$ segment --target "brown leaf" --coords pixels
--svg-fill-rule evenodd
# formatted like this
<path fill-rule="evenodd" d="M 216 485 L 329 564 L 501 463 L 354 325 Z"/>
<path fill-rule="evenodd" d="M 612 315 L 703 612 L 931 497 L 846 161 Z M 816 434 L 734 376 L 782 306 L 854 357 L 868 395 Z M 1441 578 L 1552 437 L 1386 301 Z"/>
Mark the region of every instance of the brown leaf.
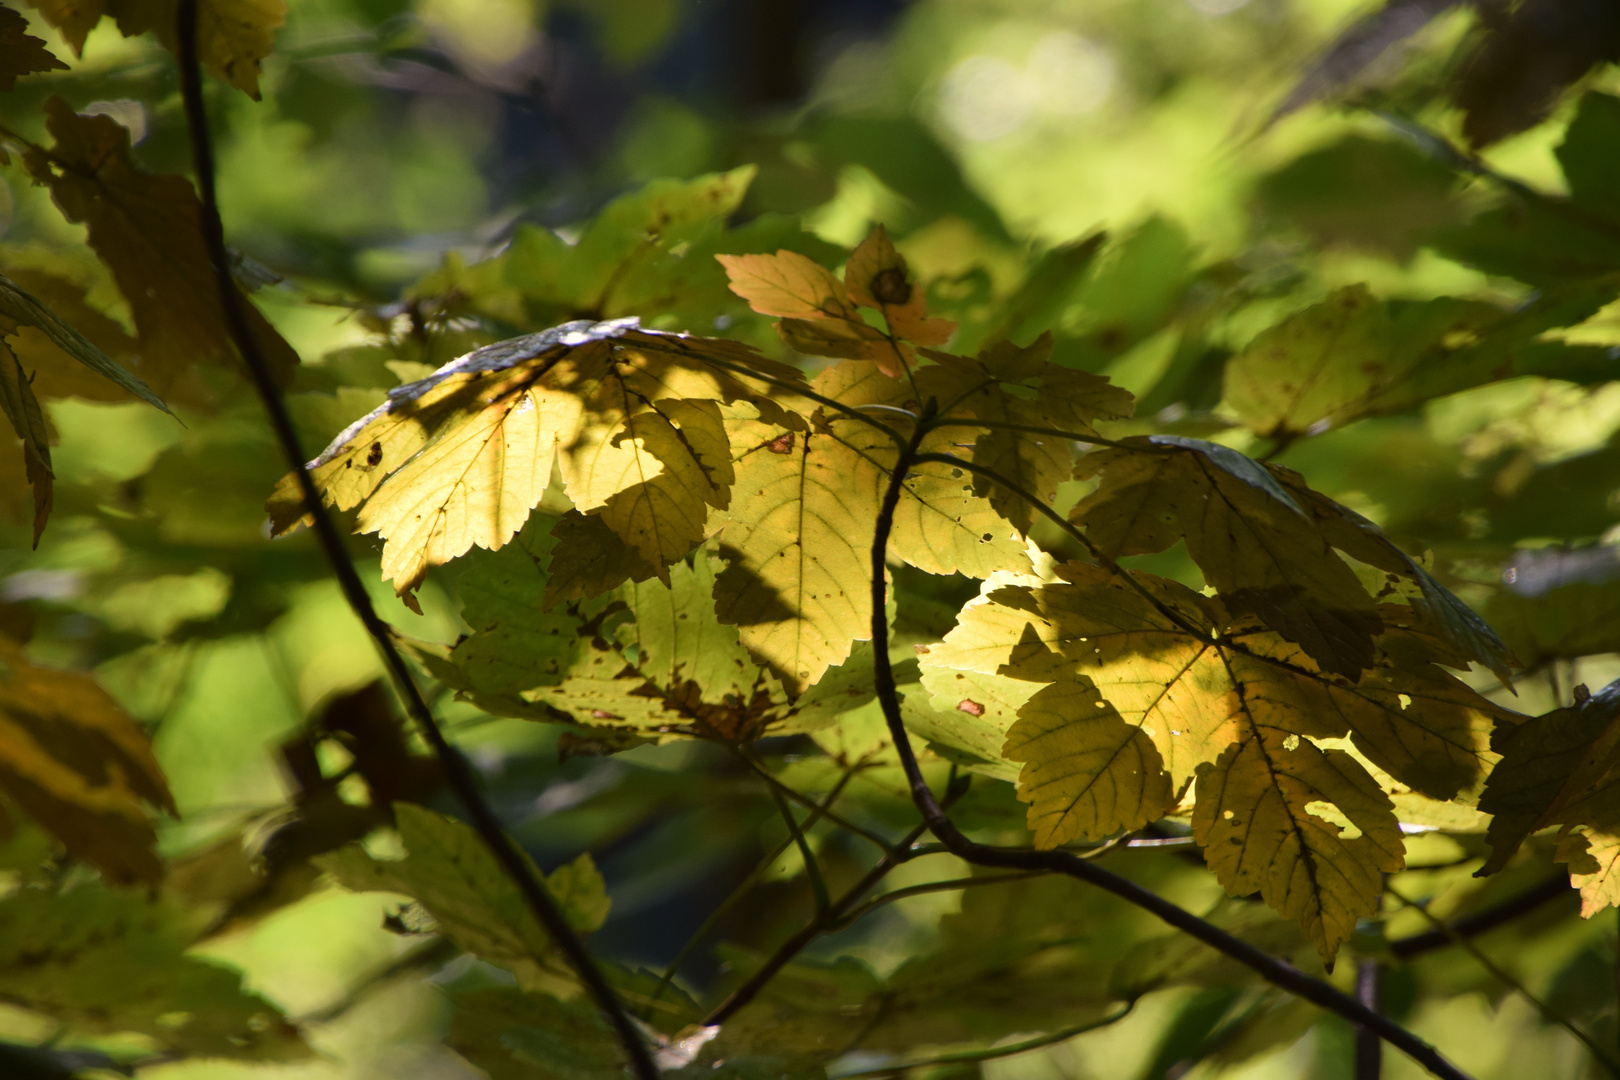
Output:
<path fill-rule="evenodd" d="M 0 92 L 14 89 L 18 76 L 53 70 L 66 70 L 68 66 L 47 50 L 43 40 L 26 33 L 28 23 L 21 14 L 9 8 L 0 8 Z"/>
<path fill-rule="evenodd" d="M 166 781 L 143 732 L 105 691 L 87 675 L 34 666 L 18 646 L 0 640 L 0 788 L 74 855 L 92 864 L 114 882 L 156 882 L 161 875 L 161 863 L 153 849 L 156 837 L 142 804 L 175 812 Z"/>
<path fill-rule="evenodd" d="M 133 313 L 139 336 L 140 356 L 134 370 L 158 393 L 177 400 L 207 396 L 201 381 L 187 379 L 195 362 L 234 366 L 239 363 L 217 290 L 201 228 L 201 206 L 188 180 L 175 175 L 155 175 L 139 170 L 131 158 L 128 131 L 107 116 L 80 116 L 58 97 L 46 103 L 46 123 L 56 143 L 49 151 L 30 150 L 25 159 L 30 175 L 47 186 L 68 220 L 87 224 L 90 243 L 112 274 Z M 278 381 L 285 382 L 298 362 L 297 355 L 257 310 L 247 303 L 248 320 Z M 188 387 L 188 393 L 175 394 L 178 386 Z"/>

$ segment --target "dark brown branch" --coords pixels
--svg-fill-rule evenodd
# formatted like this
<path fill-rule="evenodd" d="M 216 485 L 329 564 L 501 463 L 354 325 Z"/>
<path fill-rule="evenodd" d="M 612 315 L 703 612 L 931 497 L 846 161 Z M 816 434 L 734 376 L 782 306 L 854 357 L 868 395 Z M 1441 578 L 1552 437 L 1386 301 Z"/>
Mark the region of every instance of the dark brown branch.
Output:
<path fill-rule="evenodd" d="M 639 1080 L 657 1080 L 659 1074 L 644 1040 L 612 988 L 522 852 L 508 839 L 496 815 L 482 796 L 471 768 L 444 737 L 387 626 L 377 613 L 352 562 L 343 539 L 307 469 L 301 443 L 270 368 L 248 323 L 244 301 L 233 280 L 218 207 L 213 154 L 203 93 L 197 43 L 198 0 L 179 0 L 177 15 L 179 73 L 201 206 L 201 225 L 228 327 L 266 410 L 275 435 L 295 475 L 322 548 L 350 606 L 380 651 L 397 693 L 437 757 L 448 785 L 460 799 L 474 828 L 611 1023 Z"/>
<path fill-rule="evenodd" d="M 1326 983 L 1228 933 L 1129 880 L 1065 851 L 1011 851 L 974 842 L 960 832 L 933 794 L 921 772 L 902 719 L 896 682 L 886 649 L 874 651 L 874 686 L 910 786 L 913 798 L 929 829 L 950 851 L 971 864 L 1017 870 L 1045 870 L 1061 873 L 1097 886 L 1159 917 L 1162 921 L 1239 962 L 1278 987 L 1372 1031 L 1445 1080 L 1469 1080 L 1465 1074 L 1411 1032 Z M 888 640 L 886 573 L 887 545 L 904 480 L 913 462 L 921 460 L 944 461 L 970 469 L 970 464 L 941 455 L 918 455 L 915 450 L 927 428 L 926 422 L 919 427 L 891 473 L 876 520 L 871 555 L 872 641 Z M 1050 512 L 1038 499 L 1033 505 Z"/>
<path fill-rule="evenodd" d="M 1481 934 L 1514 920 L 1557 898 L 1574 895 L 1566 875 L 1557 874 L 1527 891 L 1493 906 L 1456 919 L 1449 924 L 1450 933 L 1437 929 L 1421 932 L 1388 943 L 1389 952 L 1398 959 L 1408 960 L 1427 952 L 1454 945 L 1457 938 L 1466 938 Z"/>

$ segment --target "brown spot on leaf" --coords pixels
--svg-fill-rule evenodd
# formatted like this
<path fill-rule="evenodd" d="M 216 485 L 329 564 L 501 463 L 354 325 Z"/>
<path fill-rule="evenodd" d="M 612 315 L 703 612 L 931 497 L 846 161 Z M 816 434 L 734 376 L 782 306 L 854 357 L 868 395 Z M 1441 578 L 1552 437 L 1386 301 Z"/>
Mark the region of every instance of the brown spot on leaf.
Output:
<path fill-rule="evenodd" d="M 872 295 L 884 305 L 901 306 L 910 301 L 912 286 L 906 279 L 903 269 L 891 266 L 874 276 L 870 285 Z"/>
<path fill-rule="evenodd" d="M 985 711 L 985 706 L 970 699 L 964 699 L 957 705 L 957 710 L 968 714 L 975 717 L 980 717 L 984 715 Z"/>
<path fill-rule="evenodd" d="M 792 453 L 794 446 L 794 431 L 787 431 L 782 435 L 766 443 L 765 448 L 769 453 L 784 455 Z"/>

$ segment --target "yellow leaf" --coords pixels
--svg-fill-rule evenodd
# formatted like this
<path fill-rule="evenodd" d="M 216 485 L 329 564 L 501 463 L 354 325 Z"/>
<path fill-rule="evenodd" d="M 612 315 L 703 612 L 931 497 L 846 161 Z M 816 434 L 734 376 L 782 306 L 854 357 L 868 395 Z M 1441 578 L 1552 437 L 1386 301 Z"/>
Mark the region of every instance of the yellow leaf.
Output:
<path fill-rule="evenodd" d="M 189 182 L 180 176 L 146 174 L 130 158 L 129 132 L 108 116 L 80 116 L 58 97 L 45 103 L 46 125 L 56 142 L 49 152 L 29 151 L 24 160 L 33 179 L 47 186 L 67 219 L 87 225 L 89 242 L 109 269 L 132 311 L 139 335 L 139 356 L 134 373 L 163 397 L 183 401 L 210 401 L 206 385 L 191 373 L 197 361 L 233 366 L 239 363 L 203 238 L 200 204 Z M 277 380 L 285 382 L 299 361 L 292 349 L 244 297 L 250 326 Z"/>
<path fill-rule="evenodd" d="M 1004 340 L 971 359 L 927 349 L 922 353 L 938 362 L 917 372 L 921 392 L 932 396 L 953 414 L 994 423 L 1042 427 L 1095 435 L 1092 420 L 1128 418 L 1134 410 L 1134 399 L 1128 391 L 1110 384 L 1105 377 L 1061 367 L 1049 361 L 1054 342 L 1048 332 L 1024 349 Z M 989 468 L 1051 505 L 1060 484 L 1071 476 L 1074 462 L 1074 443 L 1060 436 L 1007 429 L 990 429 L 977 437 L 972 452 L 973 463 Z M 974 475 L 975 491 L 988 497 L 992 506 L 1026 535 L 1037 514 L 1022 498 L 983 476 Z"/>
<path fill-rule="evenodd" d="M 1581 827 L 1559 838 L 1554 858 L 1569 865 L 1571 885 L 1580 890 L 1582 901 L 1582 916 L 1589 919 L 1610 907 L 1620 906 L 1620 831 L 1598 831 L 1585 827 Z"/>
<path fill-rule="evenodd" d="M 827 667 L 848 657 L 852 642 L 870 637 L 870 546 L 874 519 L 888 471 L 897 458 L 897 448 L 881 432 L 848 417 L 819 415 L 816 424 L 797 428 L 744 420 L 731 435 L 738 454 L 733 503 L 721 519 L 720 550 L 731 565 L 717 580 L 716 594 L 721 620 L 739 625 L 744 644 L 776 673 L 795 695 L 816 681 Z M 891 551 L 925 572 L 985 577 L 999 569 L 1029 572 L 1028 555 L 1008 524 L 950 466 L 920 465 L 907 479 L 895 515 Z M 864 365 L 844 363 L 823 372 L 812 384 L 817 392 L 850 405 L 903 403 L 910 388 Z M 922 449 L 947 447 L 950 435 L 936 431 Z"/>
<path fill-rule="evenodd" d="M 104 690 L 86 675 L 33 666 L 18 646 L 0 641 L 0 788 L 74 855 L 97 867 L 110 880 L 121 883 L 158 881 L 162 866 L 153 849 L 156 837 L 142 804 L 174 812 L 172 797 L 145 735 Z"/>
<path fill-rule="evenodd" d="M 1157 436 L 1133 441 L 1131 450 L 1106 449 L 1083 457 L 1076 476 L 1101 478 L 1100 488 L 1077 505 L 1071 515 L 1103 553 L 1112 557 L 1163 551 L 1184 537 L 1189 553 L 1208 581 L 1228 603 L 1252 611 L 1281 635 L 1300 644 L 1320 666 L 1353 679 L 1373 662 L 1373 637 L 1382 627 L 1373 599 L 1296 502 L 1263 467 L 1231 449 L 1194 440 Z"/>
<path fill-rule="evenodd" d="M 474 350 L 419 381 L 393 390 L 385 404 L 343 432 L 309 468 L 327 500 L 343 510 L 360 504 L 359 528 L 384 536 L 383 569 L 402 597 L 419 585 L 428 570 L 477 546 L 496 550 L 520 528 L 549 484 L 556 463 L 570 496 L 637 556 L 619 574 L 578 549 L 579 525 L 564 529 L 558 561 L 588 572 L 591 582 L 564 581 L 548 593 L 548 603 L 601 583 L 610 588 L 647 565 L 658 575 L 703 535 L 708 505 L 724 505 L 732 464 L 716 400 L 733 401 L 753 394 L 737 377 L 702 366 L 711 358 L 778 374 L 778 368 L 737 344 L 641 330 L 632 319 L 605 323 L 578 322 Z M 287 476 L 268 501 L 274 530 L 284 531 L 303 517 L 296 477 Z"/>
<path fill-rule="evenodd" d="M 1506 715 L 1432 662 L 1450 654 L 1391 615 L 1370 670 L 1357 682 L 1321 669 L 1297 645 L 1177 583 L 1138 573 L 1134 585 L 1101 567 L 1073 563 L 1060 568 L 1061 583 L 1004 586 L 961 610 L 957 628 L 922 658 L 936 702 L 950 691 L 945 672 L 972 672 L 1018 685 L 1051 684 L 1023 702 L 1003 754 L 1027 762 L 1019 784 L 1042 845 L 1139 826 L 1143 814 L 1159 813 L 1196 776 L 1198 811 L 1230 780 L 1230 798 L 1199 834 L 1200 842 L 1257 820 L 1272 838 L 1262 845 L 1269 900 L 1301 921 L 1329 957 L 1355 917 L 1377 894 L 1377 874 L 1399 851 L 1397 822 L 1378 781 L 1347 751 L 1322 752 L 1311 741 L 1349 737 L 1370 762 L 1413 790 L 1444 800 L 1478 789 L 1496 758 L 1486 745 L 1493 722 Z M 1229 859 L 1208 839 L 1210 863 L 1233 892 L 1262 888 L 1256 863 Z M 1374 838 L 1364 843 L 1307 819 L 1325 815 Z M 1309 863 L 1328 854 L 1355 862 L 1330 872 Z M 1274 835 L 1284 821 L 1292 822 L 1293 840 Z"/>
<path fill-rule="evenodd" d="M 1319 749 L 1313 742 L 1283 729 L 1256 724 L 1213 764 L 1200 770 L 1193 831 L 1209 866 L 1232 896 L 1258 892 L 1276 910 L 1299 921 L 1329 965 L 1359 918 L 1373 913 L 1382 887 L 1382 874 L 1404 867 L 1404 846 L 1392 803 L 1366 771 L 1343 751 Z"/>
<path fill-rule="evenodd" d="M 260 63 L 273 49 L 274 31 L 286 22 L 285 0 L 199 0 L 197 45 L 200 57 L 208 72 L 259 100 Z M 82 53 L 85 39 L 104 14 L 114 18 L 125 38 L 152 31 L 169 51 L 177 53 L 176 26 L 178 0 L 28 0 L 60 32 L 76 53 Z"/>
<path fill-rule="evenodd" d="M 1053 847 L 1077 839 L 1099 840 L 1121 829 L 1131 832 L 1162 816 L 1174 802 L 1171 785 L 1154 744 L 1139 727 L 1125 723 L 1094 687 L 1074 679 L 1045 686 L 1023 706 L 1002 751 L 1007 758 L 1026 763 L 1019 780 L 1020 796 L 1030 803 L 1029 824 L 1039 847 Z"/>
<path fill-rule="evenodd" d="M 878 310 L 884 317 L 891 335 L 919 345 L 930 346 L 944 344 L 955 330 L 956 324 L 949 320 L 928 317 L 926 301 L 922 288 L 910 278 L 904 258 L 897 252 L 882 226 L 878 224 L 851 255 L 845 270 L 845 286 L 849 296 L 856 304 Z"/>
<path fill-rule="evenodd" d="M 859 314 L 846 298 L 843 286 L 831 272 L 802 254 L 784 249 L 775 254 L 715 255 L 716 259 L 726 268 L 732 291 L 747 301 L 752 309 L 761 314 L 802 319 L 821 319 L 859 322 Z"/>

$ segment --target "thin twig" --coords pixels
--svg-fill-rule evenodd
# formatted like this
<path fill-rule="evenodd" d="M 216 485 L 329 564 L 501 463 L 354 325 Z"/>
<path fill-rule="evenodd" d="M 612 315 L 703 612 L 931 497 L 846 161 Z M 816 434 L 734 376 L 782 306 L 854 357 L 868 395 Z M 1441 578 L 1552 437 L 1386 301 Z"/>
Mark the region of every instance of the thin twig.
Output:
<path fill-rule="evenodd" d="M 472 770 L 444 737 L 387 626 L 377 613 L 351 560 L 343 539 L 307 469 L 301 443 L 273 375 L 248 322 L 244 300 L 233 281 L 218 205 L 212 148 L 203 93 L 197 43 L 198 0 L 179 0 L 176 25 L 182 97 L 186 114 L 201 205 L 201 224 L 221 303 L 231 334 L 262 400 L 277 439 L 297 479 L 317 536 L 349 605 L 377 646 L 403 704 L 436 754 L 447 783 L 461 801 L 474 828 L 611 1023 L 639 1080 L 657 1080 L 658 1072 L 644 1040 L 612 988 L 522 852 L 506 836 L 498 818 L 482 796 Z"/>
<path fill-rule="evenodd" d="M 1537 909 L 1552 900 L 1573 895 L 1567 875 L 1560 873 L 1522 893 L 1498 904 L 1459 918 L 1449 924 L 1449 933 L 1433 929 L 1388 942 L 1389 952 L 1398 959 L 1409 960 L 1423 953 L 1455 944 L 1457 937 L 1470 937 L 1484 933 Z"/>
<path fill-rule="evenodd" d="M 1587 1047 L 1598 1062 L 1612 1077 L 1620 1078 L 1620 1064 L 1591 1037 L 1569 1020 L 1533 994 L 1517 979 L 1498 965 L 1471 941 L 1458 934 L 1443 920 L 1428 910 L 1427 906 L 1410 899 L 1386 883 L 1385 891 L 1403 905 L 1415 910 L 1438 930 L 1450 937 L 1457 946 L 1465 951 L 1482 967 L 1505 986 L 1514 991 L 1530 1004 L 1548 1021 L 1562 1027 Z"/>
<path fill-rule="evenodd" d="M 773 786 L 770 790 L 775 804 L 787 827 L 791 837 L 800 852 L 812 889 L 818 917 L 824 915 L 831 909 L 831 900 L 814 854 L 805 836 L 780 790 Z"/>
<path fill-rule="evenodd" d="M 1123 1020 L 1134 1009 L 1135 999 L 1129 1001 L 1119 1010 L 1100 1019 L 1016 1043 L 976 1050 L 943 1054 L 927 1059 L 855 1072 L 838 1074 L 836 1080 L 861 1080 L 861 1078 L 897 1076 L 909 1070 L 929 1068 L 936 1065 L 976 1063 L 1016 1055 L 1065 1041 Z"/>
<path fill-rule="evenodd" d="M 954 418 L 944 418 L 931 425 L 936 428 L 953 427 L 976 427 L 991 430 L 1003 430 L 1049 436 L 1075 442 L 1112 448 L 1133 452 L 1168 452 L 1168 448 L 1159 448 L 1152 445 L 1130 444 L 1096 435 L 1055 428 L 1001 421 Z"/>
<path fill-rule="evenodd" d="M 794 842 L 790 836 L 781 841 L 775 849 L 767 854 L 756 866 L 708 916 L 700 927 L 692 933 L 666 968 L 651 996 L 654 1001 L 658 1000 L 699 945 L 720 922 L 761 879 Z M 814 825 L 837 798 L 857 770 L 853 766 L 844 772 L 832 789 L 800 827 L 807 829 Z"/>
<path fill-rule="evenodd" d="M 900 888 L 884 894 L 859 906 L 840 919 L 835 928 L 842 930 L 854 924 L 870 912 L 888 904 L 917 896 L 947 891 L 961 890 L 986 885 L 1008 883 L 1046 875 L 1046 871 L 1028 871 L 996 875 L 984 875 L 944 880 Z"/>
<path fill-rule="evenodd" d="M 953 853 L 971 864 L 1021 870 L 1043 869 L 1063 873 L 1102 888 L 1155 915 L 1168 924 L 1241 963 L 1278 987 L 1371 1030 L 1438 1076 L 1451 1080 L 1468 1080 L 1466 1075 L 1413 1033 L 1333 987 L 1175 905 L 1148 890 L 1093 863 L 1063 851 L 1010 851 L 974 842 L 960 832 L 935 797 L 922 774 L 904 726 L 893 669 L 885 650 L 874 650 L 874 686 L 916 804 L 931 832 Z M 888 640 L 885 572 L 888 541 L 905 478 L 915 460 L 941 460 L 968 467 L 943 455 L 917 455 L 916 448 L 929 428 L 922 422 L 893 468 L 875 522 L 871 554 L 872 640 Z M 1048 509 L 1037 499 L 1033 505 Z"/>
<path fill-rule="evenodd" d="M 895 848 L 883 837 L 848 820 L 784 784 L 746 753 L 738 749 L 738 757 L 771 788 L 772 792 L 781 794 L 805 807 L 835 825 L 874 844 L 885 854 L 892 854 Z"/>

